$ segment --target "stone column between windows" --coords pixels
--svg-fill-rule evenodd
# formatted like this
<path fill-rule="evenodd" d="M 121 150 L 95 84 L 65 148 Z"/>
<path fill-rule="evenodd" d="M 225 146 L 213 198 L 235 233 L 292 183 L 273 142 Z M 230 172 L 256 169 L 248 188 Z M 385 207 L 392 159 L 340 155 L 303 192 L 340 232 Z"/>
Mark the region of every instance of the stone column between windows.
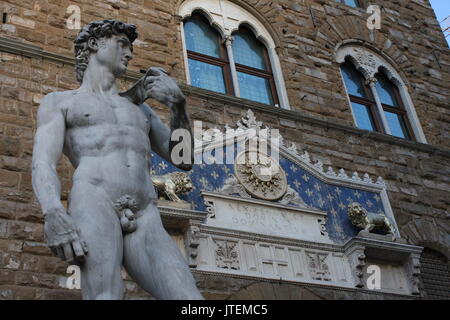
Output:
<path fill-rule="evenodd" d="M 185 41 L 186 41 L 184 30 L 184 24 L 182 20 L 180 24 L 181 30 L 181 37 L 183 54 L 183 58 L 185 63 L 185 67 L 186 79 L 188 85 L 191 85 L 191 80 L 190 76 L 188 60 L 187 49 Z"/>
<path fill-rule="evenodd" d="M 381 119 L 384 129 L 387 134 L 392 135 L 390 128 L 388 124 L 387 119 L 382 106 L 381 101 L 379 97 L 375 87 L 377 80 L 373 78 L 368 81 L 370 87 L 376 103 L 377 109 Z"/>
<path fill-rule="evenodd" d="M 234 89 L 235 96 L 240 97 L 240 91 L 239 87 L 237 74 L 232 47 L 232 45 L 233 37 L 229 35 L 225 37 L 224 42 L 226 46 L 228 57 L 231 74 L 232 81 Z"/>
<path fill-rule="evenodd" d="M 281 108 L 286 109 L 290 109 L 288 101 L 287 92 L 285 86 L 283 75 L 282 75 L 280 62 L 276 50 L 272 47 L 268 47 L 269 58 L 271 63 L 272 71 L 275 83 L 276 90 L 277 90 L 279 101 Z"/>

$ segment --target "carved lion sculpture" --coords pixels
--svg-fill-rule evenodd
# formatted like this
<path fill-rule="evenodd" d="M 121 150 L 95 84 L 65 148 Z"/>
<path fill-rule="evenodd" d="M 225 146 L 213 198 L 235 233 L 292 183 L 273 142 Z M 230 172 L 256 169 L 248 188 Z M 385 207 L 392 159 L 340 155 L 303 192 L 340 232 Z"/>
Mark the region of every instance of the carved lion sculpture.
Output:
<path fill-rule="evenodd" d="M 392 224 L 388 218 L 383 214 L 370 213 L 358 203 L 354 202 L 348 206 L 348 213 L 350 220 L 354 226 L 369 232 L 376 228 L 383 231 L 387 234 L 391 234 L 394 239 L 395 235 L 395 230 Z"/>
<path fill-rule="evenodd" d="M 186 202 L 182 200 L 176 195 L 192 191 L 193 187 L 191 179 L 185 173 L 181 172 L 173 172 L 167 174 L 158 176 L 153 174 L 152 181 L 157 191 L 160 198 L 166 198 L 169 200 L 176 202 Z"/>

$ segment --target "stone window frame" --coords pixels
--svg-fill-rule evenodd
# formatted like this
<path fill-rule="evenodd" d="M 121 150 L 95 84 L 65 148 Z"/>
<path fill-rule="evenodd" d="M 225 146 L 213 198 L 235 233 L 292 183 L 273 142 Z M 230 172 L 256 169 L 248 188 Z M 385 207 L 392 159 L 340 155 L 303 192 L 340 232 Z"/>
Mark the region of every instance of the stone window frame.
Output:
<path fill-rule="evenodd" d="M 226 46 L 235 96 L 240 97 L 239 87 L 237 77 L 237 73 L 233 56 L 232 43 L 233 39 L 232 34 L 239 30 L 240 25 L 247 27 L 254 33 L 255 37 L 263 43 L 267 50 L 274 81 L 279 104 L 274 106 L 284 109 L 290 110 L 289 102 L 284 79 L 279 58 L 276 49 L 276 44 L 265 26 L 247 10 L 232 2 L 227 0 L 185 0 L 179 8 L 178 13 L 181 23 L 181 33 L 183 52 L 183 56 L 185 64 L 186 78 L 187 83 L 190 85 L 191 81 L 189 73 L 187 49 L 186 47 L 183 21 L 191 16 L 195 12 L 201 12 L 215 29 L 219 32 Z"/>
<path fill-rule="evenodd" d="M 344 63 L 348 59 L 354 64 L 357 70 L 361 72 L 368 85 L 369 85 L 375 98 L 378 112 L 377 116 L 381 119 L 382 124 L 387 134 L 391 135 L 390 129 L 375 87 L 377 80 L 375 76 L 377 73 L 382 72 L 397 86 L 401 100 L 406 111 L 406 117 L 411 127 L 412 133 L 417 142 L 428 144 L 418 117 L 406 83 L 402 79 L 402 78 L 392 65 L 386 59 L 371 49 L 355 44 L 344 44 L 335 51 L 335 60 L 339 65 Z M 356 118 L 351 107 L 349 96 L 341 73 L 341 80 L 346 91 L 349 106 L 353 117 L 354 123 L 356 123 Z"/>

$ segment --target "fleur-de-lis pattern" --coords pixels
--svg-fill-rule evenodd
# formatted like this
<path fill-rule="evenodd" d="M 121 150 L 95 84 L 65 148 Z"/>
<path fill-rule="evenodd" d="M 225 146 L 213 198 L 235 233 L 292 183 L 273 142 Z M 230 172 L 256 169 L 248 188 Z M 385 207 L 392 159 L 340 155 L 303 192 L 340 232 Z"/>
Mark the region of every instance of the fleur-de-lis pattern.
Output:
<path fill-rule="evenodd" d="M 286 173 L 288 185 L 297 192 L 307 205 L 324 211 L 328 213 L 326 226 L 329 237 L 336 242 L 341 243 L 356 235 L 358 231 L 352 224 L 348 218 L 348 205 L 352 202 L 358 202 L 366 209 L 371 212 L 384 213 L 384 208 L 379 194 L 355 188 L 350 188 L 328 184 L 322 181 L 298 165 L 287 159 L 280 156 L 280 165 Z M 212 192 L 217 191 L 224 185 L 225 181 L 234 171 L 234 164 L 216 164 L 204 165 L 194 164 L 193 168 L 188 174 L 192 181 L 194 188 L 190 193 L 180 195 L 180 198 L 191 203 L 194 210 L 207 211 L 201 195 L 201 191 L 208 191 Z M 170 164 L 157 155 L 152 153 L 152 169 L 155 174 L 160 175 L 175 171 L 181 171 Z"/>

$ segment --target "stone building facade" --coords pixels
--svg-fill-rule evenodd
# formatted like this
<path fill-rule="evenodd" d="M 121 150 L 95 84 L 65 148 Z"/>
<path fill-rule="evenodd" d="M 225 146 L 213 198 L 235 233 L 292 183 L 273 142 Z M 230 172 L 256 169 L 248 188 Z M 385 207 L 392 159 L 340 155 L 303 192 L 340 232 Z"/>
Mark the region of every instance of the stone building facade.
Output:
<path fill-rule="evenodd" d="M 68 28 L 67 21 L 75 11 L 68 10 L 70 5 L 80 8 L 81 25 L 96 20 L 113 18 L 137 25 L 139 34 L 127 75 L 120 80 L 121 89 L 129 87 L 149 66 L 161 66 L 179 81 L 188 101 L 190 119 L 201 121 L 204 129 L 246 124 L 279 129 L 283 141 L 280 152 L 284 160 L 296 167 L 287 173 L 290 178 L 299 170 L 325 184 L 385 194 L 384 214 L 391 213 L 402 241 L 394 242 L 361 237 L 343 217 L 333 220 L 331 207 L 305 202 L 318 211 L 301 209 L 301 215 L 323 218 L 323 239 L 266 232 L 262 229 L 236 229 L 220 219 L 217 194 L 200 182 L 201 176 L 192 174 L 193 183 L 205 189 L 189 210 L 168 206 L 160 207 L 165 225 L 188 259 L 199 286 L 206 298 L 385 299 L 449 298 L 450 209 L 450 52 L 428 0 L 369 1 L 381 7 L 381 29 L 370 29 L 367 22 L 371 14 L 367 13 L 368 1 L 360 0 L 355 8 L 352 1 L 318 0 L 240 0 L 220 1 L 100 0 L 96 1 L 40 0 L 4 0 L 0 5 L 0 139 L 0 299 L 80 299 L 80 291 L 67 288 L 67 265 L 51 254 L 44 241 L 42 214 L 31 188 L 31 161 L 36 112 L 42 97 L 49 92 L 78 88 L 74 71 L 73 42 L 78 30 Z M 242 88 L 238 98 L 236 83 L 240 81 L 231 71 L 230 86 L 235 88 L 227 94 L 196 87 L 189 71 L 184 24 L 198 8 L 224 40 L 243 22 L 247 24 L 267 48 L 277 106 L 245 99 Z M 397 87 L 405 108 L 411 139 L 401 139 L 391 134 L 360 129 L 339 66 L 349 59 L 367 81 L 383 69 Z M 400 260 L 391 259 L 380 263 L 388 274 L 400 268 L 405 280 L 403 284 L 388 284 L 388 289 L 370 290 L 364 282 L 367 265 L 381 256 L 402 256 Z M 63 188 L 62 201 L 67 200 L 71 185 L 72 167 L 65 157 L 57 168 Z M 125 275 L 126 281 L 126 297 L 132 299 L 149 297 Z M 291 211 L 277 203 L 252 200 L 252 205 Z M 154 101 L 148 101 L 164 121 L 168 120 L 168 110 Z M 253 240 L 255 272 L 251 271 L 247 250 Z M 218 223 L 211 223 L 211 206 L 204 206 L 204 200 L 214 202 Z M 299 252 L 300 266 L 292 264 L 295 249 Z M 387 119 L 380 115 L 380 128 L 386 128 Z M 210 3 L 217 3 L 220 9 L 229 5 L 230 10 L 216 10 Z M 154 166 L 162 164 L 155 157 Z M 211 262 L 204 254 L 211 252 Z M 384 107 L 377 100 L 376 108 Z"/>

